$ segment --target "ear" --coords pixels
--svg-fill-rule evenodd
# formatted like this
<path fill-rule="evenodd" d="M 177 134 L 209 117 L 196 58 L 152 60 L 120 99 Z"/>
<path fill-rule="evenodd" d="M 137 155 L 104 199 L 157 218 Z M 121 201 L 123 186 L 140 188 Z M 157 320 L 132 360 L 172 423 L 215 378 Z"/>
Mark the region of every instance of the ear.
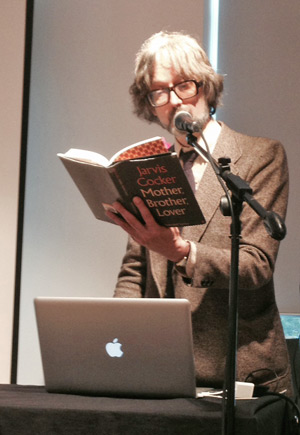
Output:
<path fill-rule="evenodd" d="M 151 111 L 154 117 L 155 116 L 157 118 L 156 108 L 152 107 L 151 110 Z"/>
<path fill-rule="evenodd" d="M 150 104 L 149 102 L 149 107 L 150 111 L 155 118 L 157 118 L 156 108 L 150 105 Z"/>

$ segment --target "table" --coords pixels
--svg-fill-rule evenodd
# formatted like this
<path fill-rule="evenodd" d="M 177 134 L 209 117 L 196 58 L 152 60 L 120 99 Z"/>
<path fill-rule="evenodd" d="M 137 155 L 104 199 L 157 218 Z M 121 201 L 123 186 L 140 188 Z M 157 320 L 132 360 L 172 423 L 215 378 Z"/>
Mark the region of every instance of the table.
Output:
<path fill-rule="evenodd" d="M 222 407 L 221 399 L 214 398 L 188 399 L 164 399 L 158 400 L 96 397 L 48 393 L 42 386 L 0 385 L 0 435 L 7 435 L 128 435 L 221 435 Z M 289 433 L 282 430 L 285 423 L 286 404 L 284 400 L 273 396 L 267 396 L 257 399 L 237 401 L 236 412 L 236 435 L 280 435 Z"/>

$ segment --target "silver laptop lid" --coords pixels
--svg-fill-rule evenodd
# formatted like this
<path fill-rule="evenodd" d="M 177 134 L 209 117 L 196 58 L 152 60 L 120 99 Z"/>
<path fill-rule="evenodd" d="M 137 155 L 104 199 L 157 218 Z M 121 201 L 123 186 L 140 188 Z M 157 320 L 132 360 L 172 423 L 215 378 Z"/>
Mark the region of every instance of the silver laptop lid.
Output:
<path fill-rule="evenodd" d="M 75 298 L 35 298 L 35 306 L 46 389 L 51 392 L 55 392 L 132 397 L 195 397 L 195 380 L 190 305 L 188 301 L 183 299 Z"/>

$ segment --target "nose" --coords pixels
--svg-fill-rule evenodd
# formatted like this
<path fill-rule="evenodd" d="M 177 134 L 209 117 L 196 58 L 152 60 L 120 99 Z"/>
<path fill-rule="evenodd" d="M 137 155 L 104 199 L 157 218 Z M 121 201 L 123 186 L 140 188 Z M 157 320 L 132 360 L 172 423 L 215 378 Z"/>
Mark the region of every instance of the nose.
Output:
<path fill-rule="evenodd" d="M 178 97 L 174 90 L 171 90 L 170 95 L 170 102 L 172 105 L 177 106 L 181 104 L 182 104 L 182 100 Z"/>

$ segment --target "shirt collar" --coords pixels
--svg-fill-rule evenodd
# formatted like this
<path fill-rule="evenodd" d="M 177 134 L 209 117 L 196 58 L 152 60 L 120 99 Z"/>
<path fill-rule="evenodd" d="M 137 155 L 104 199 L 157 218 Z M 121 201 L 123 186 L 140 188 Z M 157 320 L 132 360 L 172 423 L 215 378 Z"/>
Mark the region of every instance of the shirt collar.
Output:
<path fill-rule="evenodd" d="M 220 124 L 218 122 L 213 120 L 213 121 L 209 123 L 206 127 L 203 132 L 204 137 L 208 144 L 210 153 L 212 154 L 216 145 L 218 139 L 222 128 Z M 193 147 L 191 146 L 186 147 L 182 148 L 178 143 L 179 142 L 175 142 L 174 149 L 178 156 L 180 155 L 181 149 L 183 153 L 184 152 L 192 151 Z M 199 145 L 206 151 L 206 147 L 204 142 L 202 138 L 201 137 L 198 141 Z M 207 163 L 208 162 L 207 158 L 204 157 L 206 156 L 202 156 L 198 155 Z"/>

